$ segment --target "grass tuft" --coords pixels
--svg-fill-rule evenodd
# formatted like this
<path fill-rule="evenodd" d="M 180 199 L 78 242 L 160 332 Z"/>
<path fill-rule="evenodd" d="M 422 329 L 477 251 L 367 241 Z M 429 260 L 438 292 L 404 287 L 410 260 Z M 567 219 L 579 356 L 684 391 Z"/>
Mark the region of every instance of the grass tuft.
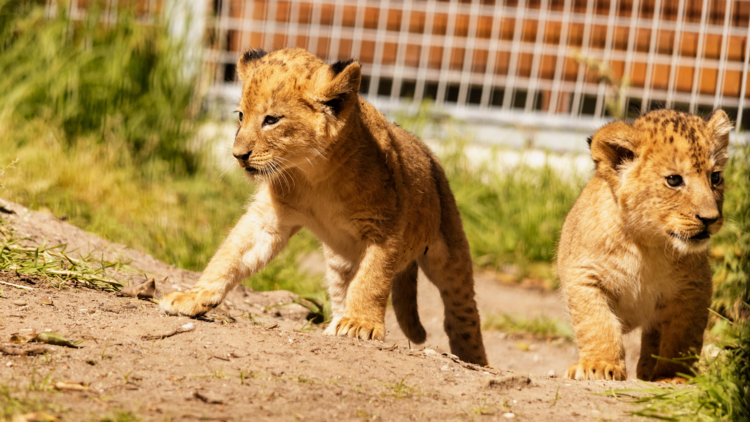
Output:
<path fill-rule="evenodd" d="M 124 287 L 122 283 L 107 274 L 107 269 L 116 272 L 125 268 L 121 262 L 110 262 L 102 260 L 96 260 L 89 256 L 74 258 L 66 251 L 66 245 L 47 247 L 43 245 L 35 247 L 23 247 L 10 229 L 4 228 L 0 220 L 0 265 L 0 271 L 8 271 L 23 274 L 29 274 L 55 280 L 59 283 L 85 284 L 85 286 L 107 291 L 117 291 Z"/>
<path fill-rule="evenodd" d="M 486 317 L 482 325 L 482 329 L 499 331 L 511 335 L 528 335 L 540 339 L 552 341 L 553 340 L 563 339 L 568 342 L 573 340 L 573 334 L 572 330 L 568 324 L 556 318 L 551 319 L 544 315 L 537 316 L 532 319 L 527 319 L 506 314 L 494 314 Z"/>

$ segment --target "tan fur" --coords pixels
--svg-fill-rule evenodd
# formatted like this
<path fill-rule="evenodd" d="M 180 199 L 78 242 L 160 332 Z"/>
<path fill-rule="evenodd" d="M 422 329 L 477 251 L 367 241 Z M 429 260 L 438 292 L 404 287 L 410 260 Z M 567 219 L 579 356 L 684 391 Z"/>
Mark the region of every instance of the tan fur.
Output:
<path fill-rule="evenodd" d="M 564 224 L 558 251 L 558 269 L 580 351 L 579 362 L 568 369 L 567 377 L 573 379 L 626 379 L 626 371 L 622 335 L 638 327 L 642 328 L 641 356 L 637 368 L 637 377 L 646 381 L 674 378 L 678 372 L 686 372 L 684 366 L 653 358 L 652 354 L 671 359 L 700 352 L 711 299 L 712 283 L 707 251 L 710 240 L 705 234 L 715 235 L 722 226 L 723 178 L 716 185 L 710 180 L 713 173 L 722 171 L 727 160 L 728 133 L 732 126 L 725 113 L 717 110 L 708 122 L 698 117 L 674 111 L 660 110 L 642 116 L 631 125 L 624 122 L 611 123 L 595 133 L 590 144 L 597 171 L 574 205 Z M 666 177 L 680 174 L 684 183 L 677 187 L 669 187 Z"/>
<path fill-rule="evenodd" d="M 327 267 L 326 275 L 334 317 L 325 334 L 381 340 L 385 337 L 384 317 L 389 293 L 393 290 L 393 303 L 401 328 L 412 341 L 420 344 L 426 338 L 416 310 L 416 278 L 418 265 L 439 289 L 445 304 L 445 326 L 453 353 L 464 360 L 483 365 L 487 363 L 474 296 L 472 262 L 456 204 L 441 166 L 426 146 L 414 136 L 392 124 L 357 94 L 360 83 L 360 66 L 355 61 L 328 65 L 302 49 L 285 49 L 266 54 L 257 50 L 247 51 L 239 61 L 238 71 L 244 87 L 239 109 L 243 113 L 232 152 L 251 179 L 259 183 L 254 201 L 210 262 L 196 286 L 189 292 L 166 295 L 160 305 L 167 312 L 192 316 L 203 314 L 220 303 L 229 290 L 268 263 L 301 227 L 307 227 L 322 241 Z"/>

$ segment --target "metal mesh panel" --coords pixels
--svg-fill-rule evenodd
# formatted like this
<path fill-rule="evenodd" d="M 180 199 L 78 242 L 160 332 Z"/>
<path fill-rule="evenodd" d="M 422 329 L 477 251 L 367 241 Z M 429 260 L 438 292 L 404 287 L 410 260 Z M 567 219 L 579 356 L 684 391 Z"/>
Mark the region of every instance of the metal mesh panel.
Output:
<path fill-rule="evenodd" d="M 735 0 L 524 0 L 501 2 L 478 0 L 452 1 L 394 0 L 321 0 L 299 1 L 259 0 L 214 0 L 209 7 L 208 31 L 212 33 L 208 59 L 217 63 L 214 80 L 217 87 L 235 78 L 234 66 L 239 53 L 246 48 L 276 49 L 293 46 L 305 48 L 328 61 L 356 58 L 363 67 L 362 94 L 374 101 L 398 103 L 406 99 L 429 99 L 451 111 L 476 113 L 492 120 L 504 121 L 520 112 L 535 117 L 538 124 L 563 119 L 576 121 L 605 118 L 616 104 L 632 115 L 664 106 L 703 114 L 720 107 L 750 128 L 747 98 L 750 93 L 747 83 L 750 27 L 750 2 Z M 611 83 L 629 76 L 629 84 L 616 99 Z M 598 70 L 579 62 L 590 58 L 605 64 Z"/>

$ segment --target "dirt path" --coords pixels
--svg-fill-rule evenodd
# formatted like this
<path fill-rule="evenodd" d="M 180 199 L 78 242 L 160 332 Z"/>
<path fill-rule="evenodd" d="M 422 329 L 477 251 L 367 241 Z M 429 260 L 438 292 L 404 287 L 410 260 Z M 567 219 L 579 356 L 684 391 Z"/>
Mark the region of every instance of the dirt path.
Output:
<path fill-rule="evenodd" d="M 48 354 L 36 356 L 0 356 L 0 388 L 7 386 L 10 396 L 25 402 L 24 412 L 39 407 L 66 421 L 123 419 L 129 413 L 143 420 L 398 420 L 631 420 L 632 405 L 598 393 L 614 388 L 637 388 L 634 382 L 574 382 L 545 376 L 551 368 L 559 373 L 575 359 L 575 348 L 535 342 L 527 353 L 514 348 L 515 341 L 485 332 L 486 344 L 494 370 L 471 367 L 440 353 L 448 349 L 442 329 L 442 311 L 437 293 L 428 283 L 420 282 L 420 311 L 429 335 L 426 351 L 408 350 L 391 314 L 388 318 L 389 331 L 386 343 L 321 336 L 320 330 L 302 331 L 307 311 L 298 305 L 273 306 L 291 302 L 293 295 L 288 292 L 253 292 L 246 288 L 233 291 L 228 302 L 203 321 L 164 316 L 153 303 L 83 288 L 53 288 L 41 280 L 0 272 L 0 280 L 32 287 L 30 291 L 3 286 L 4 294 L 0 301 L 0 346 L 9 351 L 30 347 L 8 343 L 13 334 L 24 336 L 49 330 L 74 339 L 87 339 L 78 349 L 50 345 Z M 35 241 L 63 242 L 79 248 L 101 249 L 108 254 L 128 256 L 134 268 L 168 278 L 157 286 L 161 292 L 190 285 L 198 274 L 176 269 L 145 255 L 107 242 L 43 214 L 36 213 L 6 202 L 0 202 L 5 220 Z M 493 280 L 477 277 L 479 305 L 483 312 L 508 312 L 529 315 L 540 312 L 561 316 L 563 310 L 556 296 L 498 286 Z M 192 322 L 194 329 L 159 340 L 149 340 L 143 336 L 165 334 Z M 57 382 L 86 383 L 84 391 L 54 389 Z"/>
<path fill-rule="evenodd" d="M 490 365 L 496 368 L 524 374 L 545 376 L 551 373 L 559 377 L 563 375 L 568 366 L 577 361 L 577 348 L 573 343 L 561 341 L 549 342 L 526 337 L 521 338 L 511 336 L 495 331 L 484 331 L 484 339 Z M 490 314 L 508 314 L 527 319 L 543 316 L 567 321 L 565 307 L 558 292 L 547 292 L 500 284 L 490 273 L 478 273 L 475 277 L 476 298 L 483 320 Z M 418 296 L 419 310 L 422 322 L 428 334 L 427 340 L 423 346 L 442 352 L 450 352 L 448 338 L 443 329 L 443 306 L 438 290 L 420 273 Z M 639 332 L 626 336 L 625 340 L 629 378 L 634 379 L 640 344 Z M 408 343 L 399 326 L 390 308 L 386 319 L 389 332 L 388 341 L 393 341 L 405 347 Z"/>

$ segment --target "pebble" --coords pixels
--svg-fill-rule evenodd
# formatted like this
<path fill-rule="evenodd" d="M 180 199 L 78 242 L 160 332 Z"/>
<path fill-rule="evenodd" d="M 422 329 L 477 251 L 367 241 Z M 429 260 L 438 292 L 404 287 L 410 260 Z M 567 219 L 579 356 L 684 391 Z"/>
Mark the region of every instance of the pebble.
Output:
<path fill-rule="evenodd" d="M 426 356 L 438 356 L 438 354 L 435 350 L 431 349 L 424 349 L 423 352 Z"/>
<path fill-rule="evenodd" d="M 6 363 L 7 368 L 8 367 L 10 367 L 14 366 L 14 362 L 10 361 Z"/>
<path fill-rule="evenodd" d="M 448 365 L 445 365 L 440 368 L 442 372 L 443 371 L 449 371 L 450 369 Z"/>
<path fill-rule="evenodd" d="M 14 305 L 19 306 L 25 306 L 28 304 L 25 301 L 21 300 L 14 300 L 13 303 Z"/>
<path fill-rule="evenodd" d="M 506 418 L 510 419 L 515 418 L 515 414 L 508 412 L 510 413 L 505 413 L 504 412 L 503 417 Z"/>
<path fill-rule="evenodd" d="M 556 376 L 555 370 L 553 369 L 551 369 L 547 374 L 548 377 L 553 378 Z"/>

